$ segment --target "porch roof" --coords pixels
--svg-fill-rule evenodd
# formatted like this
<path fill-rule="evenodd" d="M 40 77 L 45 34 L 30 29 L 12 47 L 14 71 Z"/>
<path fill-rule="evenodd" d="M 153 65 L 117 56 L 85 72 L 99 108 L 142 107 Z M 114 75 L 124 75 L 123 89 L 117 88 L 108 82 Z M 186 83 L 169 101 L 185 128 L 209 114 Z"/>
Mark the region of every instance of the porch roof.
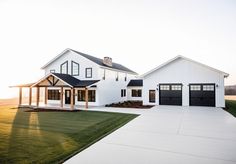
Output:
<path fill-rule="evenodd" d="M 142 87 L 143 85 L 143 80 L 141 79 L 133 79 L 135 80 L 130 80 L 130 81 L 127 86 L 130 87 Z"/>

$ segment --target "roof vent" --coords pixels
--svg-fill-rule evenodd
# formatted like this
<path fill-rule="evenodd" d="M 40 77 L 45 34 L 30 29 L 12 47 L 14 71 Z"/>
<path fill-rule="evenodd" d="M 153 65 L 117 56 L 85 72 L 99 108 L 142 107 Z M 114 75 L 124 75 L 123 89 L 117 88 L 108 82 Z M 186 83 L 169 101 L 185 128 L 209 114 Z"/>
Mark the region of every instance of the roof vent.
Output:
<path fill-rule="evenodd" d="M 104 65 L 112 67 L 112 58 L 108 57 L 104 57 L 103 62 Z"/>

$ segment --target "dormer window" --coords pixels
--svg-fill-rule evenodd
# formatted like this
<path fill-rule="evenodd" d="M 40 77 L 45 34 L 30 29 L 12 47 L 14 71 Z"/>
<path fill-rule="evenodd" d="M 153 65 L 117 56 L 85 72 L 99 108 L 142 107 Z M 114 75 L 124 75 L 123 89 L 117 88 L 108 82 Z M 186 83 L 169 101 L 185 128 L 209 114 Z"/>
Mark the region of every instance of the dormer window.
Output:
<path fill-rule="evenodd" d="M 116 81 L 120 80 L 119 79 L 119 75 L 117 71 L 116 77 Z"/>
<path fill-rule="evenodd" d="M 62 63 L 60 67 L 60 73 L 64 74 L 68 74 L 68 61 L 67 61 L 63 63 Z"/>
<path fill-rule="evenodd" d="M 92 68 L 86 68 L 85 73 L 86 74 L 85 77 L 88 78 L 92 78 Z"/>
<path fill-rule="evenodd" d="M 74 76 L 79 76 L 79 64 L 73 61 L 71 61 L 71 75 Z"/>
<path fill-rule="evenodd" d="M 51 71 L 50 69 L 50 73 L 55 73 L 55 69 L 52 69 Z"/>

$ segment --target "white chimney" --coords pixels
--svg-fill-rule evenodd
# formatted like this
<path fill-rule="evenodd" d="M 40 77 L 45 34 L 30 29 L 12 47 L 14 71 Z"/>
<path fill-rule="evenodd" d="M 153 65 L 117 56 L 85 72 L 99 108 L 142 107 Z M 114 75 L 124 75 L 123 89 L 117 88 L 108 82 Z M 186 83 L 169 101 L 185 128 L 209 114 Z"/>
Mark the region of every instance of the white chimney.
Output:
<path fill-rule="evenodd" d="M 103 62 L 103 64 L 108 66 L 112 67 L 112 58 L 108 57 L 104 57 Z"/>

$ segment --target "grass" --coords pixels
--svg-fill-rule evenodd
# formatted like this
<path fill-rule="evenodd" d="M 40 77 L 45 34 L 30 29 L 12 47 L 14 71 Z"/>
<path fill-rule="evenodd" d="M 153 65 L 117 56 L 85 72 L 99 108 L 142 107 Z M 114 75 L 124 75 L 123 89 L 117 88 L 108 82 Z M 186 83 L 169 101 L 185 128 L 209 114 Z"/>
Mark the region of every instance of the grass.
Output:
<path fill-rule="evenodd" d="M 117 129 L 136 117 L 138 115 L 128 114 L 89 111 L 73 112 L 24 112 L 24 109 L 14 109 L 9 106 L 0 107 L 0 163 L 60 163 L 86 148 L 106 135 Z"/>
<path fill-rule="evenodd" d="M 235 118 L 236 116 L 236 100 L 226 100 L 226 106 L 225 110 L 232 114 Z"/>

